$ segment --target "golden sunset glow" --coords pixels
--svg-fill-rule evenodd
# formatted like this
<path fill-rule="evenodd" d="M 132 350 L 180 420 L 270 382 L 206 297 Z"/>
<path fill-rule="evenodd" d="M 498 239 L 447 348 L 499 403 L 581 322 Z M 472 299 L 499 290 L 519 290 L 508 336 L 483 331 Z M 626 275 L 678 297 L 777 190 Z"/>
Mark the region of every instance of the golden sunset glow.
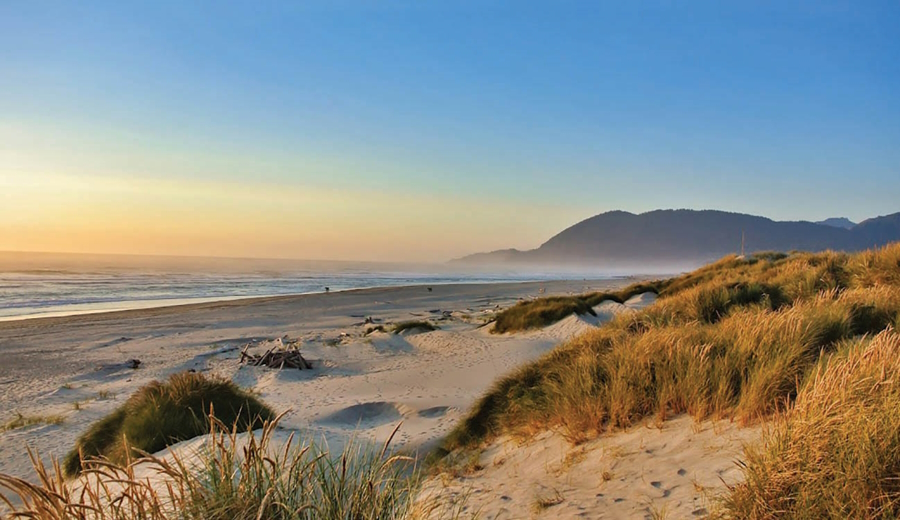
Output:
<path fill-rule="evenodd" d="M 7 250 L 228 256 L 429 261 L 445 259 L 469 248 L 483 249 L 521 237 L 521 226 L 550 232 L 554 226 L 542 221 L 528 206 L 512 204 L 488 204 L 475 198 L 441 197 L 384 190 L 335 190 L 245 182 L 201 181 L 141 178 L 52 175 L 6 176 L 0 176 L 5 202 L 0 209 L 0 232 Z"/>

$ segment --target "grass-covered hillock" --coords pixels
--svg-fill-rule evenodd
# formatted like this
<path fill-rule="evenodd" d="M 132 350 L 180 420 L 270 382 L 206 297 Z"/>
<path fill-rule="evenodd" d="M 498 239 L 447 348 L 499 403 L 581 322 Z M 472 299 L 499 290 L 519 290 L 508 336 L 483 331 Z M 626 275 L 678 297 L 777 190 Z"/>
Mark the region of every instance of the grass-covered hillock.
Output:
<path fill-rule="evenodd" d="M 139 389 L 121 406 L 112 413 L 94 424 L 76 441 L 76 445 L 66 457 L 63 466 L 66 473 L 73 476 L 82 470 L 82 459 L 102 457 L 120 465 L 138 454 L 134 450 L 150 453 L 157 452 L 172 444 L 208 433 L 210 429 L 209 415 L 212 407 L 217 419 L 230 427 L 243 431 L 260 426 L 263 422 L 274 418 L 274 412 L 254 397 L 229 381 L 205 376 L 199 373 L 185 372 L 172 375 L 166 382 L 153 382 Z"/>
<path fill-rule="evenodd" d="M 577 442 L 611 428 L 626 427 L 646 417 L 687 412 L 697 418 L 731 416 L 747 423 L 789 407 L 822 360 L 864 335 L 878 333 L 900 322 L 900 243 L 882 249 L 853 254 L 832 253 L 752 256 L 747 258 L 729 257 L 686 275 L 656 283 L 660 300 L 643 311 L 621 315 L 606 325 L 572 340 L 497 382 L 444 441 L 443 452 L 479 445 L 501 433 L 526 434 L 547 429 L 560 429 Z"/>
<path fill-rule="evenodd" d="M 492 332 L 499 333 L 513 332 L 543 327 L 561 320 L 572 314 L 594 314 L 592 307 L 582 297 L 548 297 L 527 301 L 523 301 L 497 314 Z"/>
<path fill-rule="evenodd" d="M 593 307 L 604 301 L 613 301 L 619 303 L 623 303 L 633 296 L 648 292 L 659 293 L 663 282 L 645 282 L 631 285 L 619 291 L 590 293 L 576 296 L 560 296 L 537 298 L 532 300 L 522 301 L 513 306 L 502 311 L 497 314 L 492 332 L 499 333 L 513 332 L 544 327 L 561 320 L 572 314 L 583 315 L 587 314 L 594 315 Z"/>
<path fill-rule="evenodd" d="M 437 330 L 436 326 L 430 322 L 419 320 L 408 321 L 395 324 L 392 328 L 393 334 L 399 334 L 406 331 L 413 331 L 418 330 L 427 332 Z"/>

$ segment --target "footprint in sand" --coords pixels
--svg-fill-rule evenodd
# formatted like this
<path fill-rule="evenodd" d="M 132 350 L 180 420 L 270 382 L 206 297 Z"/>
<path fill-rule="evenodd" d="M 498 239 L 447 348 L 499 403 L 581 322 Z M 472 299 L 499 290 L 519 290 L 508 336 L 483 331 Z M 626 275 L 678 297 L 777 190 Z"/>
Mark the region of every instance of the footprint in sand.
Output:
<path fill-rule="evenodd" d="M 450 413 L 457 411 L 459 409 L 448 406 L 436 406 L 417 411 L 409 406 L 400 403 L 381 401 L 376 401 L 349 406 L 325 416 L 315 422 L 327 426 L 357 428 L 372 428 L 397 422 L 404 418 L 414 415 L 426 419 L 439 419 Z"/>
<path fill-rule="evenodd" d="M 370 402 L 350 406 L 329 415 L 317 421 L 323 425 L 354 427 L 358 426 L 365 427 L 374 427 L 398 421 L 404 416 L 404 407 L 396 403 L 386 402 Z"/>
<path fill-rule="evenodd" d="M 421 410 L 416 414 L 420 417 L 425 418 L 439 418 L 447 414 L 450 411 L 455 409 L 447 406 L 438 406 Z"/>

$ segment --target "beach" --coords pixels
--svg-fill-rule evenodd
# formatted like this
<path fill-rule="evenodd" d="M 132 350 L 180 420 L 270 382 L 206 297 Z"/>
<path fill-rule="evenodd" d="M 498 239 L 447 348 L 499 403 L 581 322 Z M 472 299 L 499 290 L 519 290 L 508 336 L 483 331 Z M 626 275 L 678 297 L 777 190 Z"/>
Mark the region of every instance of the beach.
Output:
<path fill-rule="evenodd" d="M 22 416 L 31 424 L 0 432 L 0 473 L 34 479 L 26 445 L 45 461 L 63 457 L 90 425 L 113 411 L 141 386 L 187 369 L 231 380 L 283 414 L 275 445 L 294 434 L 338 452 L 349 442 L 380 445 L 391 439 L 391 449 L 414 457 L 421 463 L 496 381 L 561 344 L 618 316 L 653 304 L 657 295 L 645 292 L 620 303 L 606 300 L 593 307 L 593 315 L 572 315 L 543 328 L 507 334 L 492 334 L 494 314 L 521 301 L 542 297 L 617 290 L 641 279 L 625 278 L 611 280 L 405 286 L 302 295 L 246 299 L 106 313 L 0 322 L 0 392 L 0 420 L 3 424 Z M 759 438 L 759 428 L 743 428 L 728 421 L 695 423 L 685 415 L 668 422 L 646 421 L 629 430 L 577 445 L 557 432 L 546 432 L 529 441 L 504 436 L 482 447 L 471 472 L 455 470 L 425 479 L 420 499 L 462 505 L 461 516 L 497 519 L 543 516 L 534 503 L 548 502 L 547 515 L 599 518 L 646 516 L 662 509 L 681 516 L 706 516 L 711 496 L 741 479 L 737 461 L 745 444 Z M 251 366 L 241 363 L 242 351 L 255 356 L 282 346 L 298 347 L 312 368 L 303 370 Z M 195 460 L 205 440 L 201 437 L 176 444 L 156 455 Z M 435 330 L 419 327 L 393 333 L 395 324 L 414 321 L 431 323 Z"/>
<path fill-rule="evenodd" d="M 336 444 L 352 436 L 383 442 L 397 424 L 403 422 L 394 445 L 413 452 L 426 450 L 442 437 L 497 378 L 545 352 L 590 324 L 574 317 L 542 331 L 515 335 L 491 335 L 483 325 L 495 311 L 527 298 L 605 290 L 625 286 L 634 279 L 615 280 L 413 286 L 251 299 L 53 318 L 0 322 L 0 422 L 5 423 L 19 415 L 37 419 L 34 425 L 0 432 L 0 472 L 21 476 L 32 474 L 25 446 L 35 449 L 46 462 L 51 456 L 62 457 L 86 428 L 124 402 L 138 387 L 180 371 L 193 370 L 222 376 L 256 392 L 278 412 L 288 411 L 281 424 L 284 428 L 302 430 Z M 240 349 L 258 353 L 275 343 L 296 343 L 313 366 L 312 370 L 280 370 L 240 365 Z M 409 320 L 427 320 L 439 328 L 433 332 L 409 331 L 399 334 L 367 330 Z M 141 361 L 138 369 L 128 367 L 132 359 Z"/>
<path fill-rule="evenodd" d="M 900 364 L 900 71 L 891 58 L 900 51 L 900 2 L 821 3 L 443 2 L 275 2 L 231 2 L 4 2 L 0 9 L 0 85 L 0 520 L 280 520 L 761 519 L 900 518 Z"/>

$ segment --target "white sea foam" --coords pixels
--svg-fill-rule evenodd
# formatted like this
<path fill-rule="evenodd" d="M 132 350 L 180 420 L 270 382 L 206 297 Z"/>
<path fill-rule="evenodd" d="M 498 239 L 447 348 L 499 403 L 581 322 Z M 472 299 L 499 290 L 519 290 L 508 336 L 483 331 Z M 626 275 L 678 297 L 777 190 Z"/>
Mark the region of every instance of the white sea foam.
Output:
<path fill-rule="evenodd" d="M 453 283 L 478 283 L 512 281 L 537 281 L 564 278 L 552 273 L 464 273 L 442 271 L 441 266 L 430 268 L 386 268 L 381 264 L 339 264 L 337 268 L 329 269 L 317 263 L 290 269 L 255 269 L 251 262 L 245 272 L 233 269 L 206 272 L 178 269 L 129 269 L 120 267 L 108 268 L 99 267 L 58 269 L 29 266 L 0 271 L 0 320 L 69 315 L 119 310 L 136 309 L 253 297 L 316 293 L 325 291 L 327 286 L 330 291 L 425 284 L 434 285 Z M 608 277 L 592 275 L 591 279 L 603 279 Z"/>

